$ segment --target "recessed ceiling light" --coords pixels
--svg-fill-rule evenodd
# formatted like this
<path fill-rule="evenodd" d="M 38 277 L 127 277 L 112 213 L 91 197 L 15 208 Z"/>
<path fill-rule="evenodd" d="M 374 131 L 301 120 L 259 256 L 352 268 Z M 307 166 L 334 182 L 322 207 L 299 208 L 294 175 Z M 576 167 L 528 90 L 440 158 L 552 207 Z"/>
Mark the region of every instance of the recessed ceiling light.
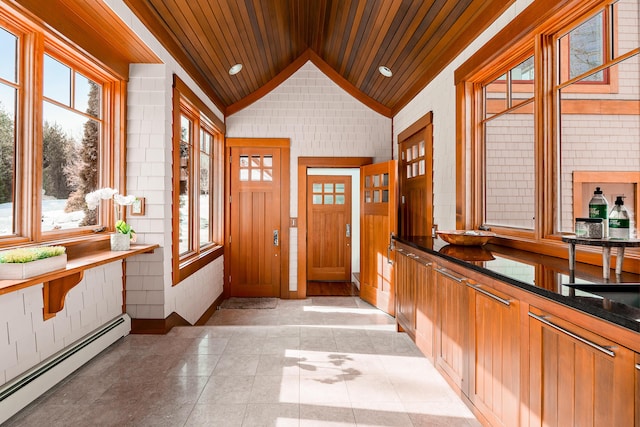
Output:
<path fill-rule="evenodd" d="M 243 67 L 243 65 L 239 63 L 237 63 L 230 68 L 228 72 L 231 75 L 235 75 L 241 71 Z"/>
<path fill-rule="evenodd" d="M 393 74 L 391 70 L 391 69 L 386 66 L 382 65 L 384 66 L 380 66 L 378 69 L 381 74 L 386 77 L 391 77 Z"/>

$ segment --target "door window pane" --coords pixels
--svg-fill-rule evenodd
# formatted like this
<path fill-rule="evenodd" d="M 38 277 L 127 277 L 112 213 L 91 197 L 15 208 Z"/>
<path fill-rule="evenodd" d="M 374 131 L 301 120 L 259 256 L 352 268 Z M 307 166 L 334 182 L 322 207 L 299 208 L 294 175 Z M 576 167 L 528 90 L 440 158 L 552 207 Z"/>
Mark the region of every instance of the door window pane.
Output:
<path fill-rule="evenodd" d="M 345 196 L 339 194 L 335 196 L 335 204 L 340 205 L 344 205 L 345 203 Z"/>
<path fill-rule="evenodd" d="M 251 181 L 261 181 L 261 178 L 260 169 L 251 169 Z"/>
<path fill-rule="evenodd" d="M 322 204 L 322 199 L 323 201 L 322 195 L 318 195 L 314 194 L 312 200 L 313 200 L 312 203 L 315 204 Z"/>
<path fill-rule="evenodd" d="M 315 193 L 321 193 L 322 191 L 322 184 L 320 183 L 313 183 L 312 186 L 313 190 L 311 190 Z"/>
<path fill-rule="evenodd" d="M 343 183 L 336 183 L 335 186 L 335 192 L 338 193 L 344 193 L 345 191 L 345 184 Z"/>
<path fill-rule="evenodd" d="M 263 169 L 263 181 L 272 181 L 273 179 L 272 169 Z"/>
<path fill-rule="evenodd" d="M 264 156 L 263 159 L 263 163 L 264 167 L 271 168 L 273 167 L 273 161 L 272 156 Z"/>
<path fill-rule="evenodd" d="M 324 204 L 331 205 L 329 204 L 333 204 L 333 195 L 325 195 L 324 198 Z"/>
<path fill-rule="evenodd" d="M 333 183 L 325 183 L 324 186 L 324 192 L 327 193 L 333 193 L 333 187 L 334 189 Z"/>
<path fill-rule="evenodd" d="M 382 186 L 388 186 L 389 184 L 389 175 L 388 173 L 384 173 L 382 176 Z"/>

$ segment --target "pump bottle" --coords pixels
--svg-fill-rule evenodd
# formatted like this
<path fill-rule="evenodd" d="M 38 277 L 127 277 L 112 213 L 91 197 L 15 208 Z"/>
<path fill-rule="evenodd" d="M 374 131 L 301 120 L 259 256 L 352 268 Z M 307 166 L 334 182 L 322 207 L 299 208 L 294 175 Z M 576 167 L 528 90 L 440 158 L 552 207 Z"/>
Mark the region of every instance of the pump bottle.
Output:
<path fill-rule="evenodd" d="M 608 214 L 609 210 L 608 203 L 602 192 L 600 187 L 596 187 L 596 189 L 593 196 L 589 202 L 589 218 L 601 218 L 603 223 L 603 237 L 605 238 L 609 236 L 608 223 Z"/>
<path fill-rule="evenodd" d="M 624 206 L 623 200 L 624 196 L 617 196 L 614 207 L 609 214 L 609 229 L 610 233 L 609 237 L 612 239 L 629 239 L 630 235 L 629 226 L 630 228 L 630 218 L 628 212 Z"/>

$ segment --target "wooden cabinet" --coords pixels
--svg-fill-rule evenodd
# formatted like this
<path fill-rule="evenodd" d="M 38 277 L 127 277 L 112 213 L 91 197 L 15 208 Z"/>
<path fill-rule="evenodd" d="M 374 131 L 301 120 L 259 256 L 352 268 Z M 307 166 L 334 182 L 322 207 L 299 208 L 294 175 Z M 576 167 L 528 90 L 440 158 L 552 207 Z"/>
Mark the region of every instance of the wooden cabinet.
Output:
<path fill-rule="evenodd" d="M 396 318 L 399 328 L 412 337 L 425 356 L 433 359 L 435 305 L 435 294 L 432 276 L 432 263 L 426 258 L 416 254 L 406 248 L 398 248 L 396 260 Z"/>
<path fill-rule="evenodd" d="M 519 424 L 520 375 L 520 350 L 521 344 L 519 323 L 520 305 L 518 300 L 487 286 L 471 282 L 466 282 L 470 288 L 469 297 L 469 328 L 470 332 L 469 341 L 469 398 L 492 425 L 501 425 L 514 426 Z"/>
<path fill-rule="evenodd" d="M 455 274 L 444 268 L 436 267 L 434 273 L 437 299 L 435 363 L 437 367 L 445 373 L 453 384 L 464 391 L 463 381 L 468 379 L 468 366 L 465 359 L 468 327 L 468 290 L 465 283 L 466 279 Z"/>
<path fill-rule="evenodd" d="M 437 255 L 419 251 L 408 245 L 396 244 L 396 314 L 399 330 L 406 331 L 456 391 L 461 394 L 483 425 L 500 426 L 570 426 L 574 425 L 640 427 L 640 358 L 637 334 L 526 291 L 471 268 L 466 268 Z"/>
<path fill-rule="evenodd" d="M 635 392 L 634 394 L 635 353 L 628 349 L 554 316 L 531 307 L 529 312 L 530 354 L 529 380 L 530 384 L 529 420 L 531 426 L 568 426 L 577 425 L 600 426 L 633 426 Z"/>

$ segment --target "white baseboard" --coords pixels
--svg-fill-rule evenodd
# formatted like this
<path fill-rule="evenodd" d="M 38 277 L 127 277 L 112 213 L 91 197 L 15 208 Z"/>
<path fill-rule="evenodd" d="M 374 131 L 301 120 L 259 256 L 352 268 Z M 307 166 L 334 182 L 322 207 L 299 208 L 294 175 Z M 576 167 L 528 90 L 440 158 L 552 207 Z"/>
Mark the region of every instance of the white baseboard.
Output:
<path fill-rule="evenodd" d="M 0 387 L 0 425 L 72 373 L 119 339 L 129 334 L 131 330 L 131 319 L 126 313 L 116 318 L 42 362 L 30 370 Z"/>

